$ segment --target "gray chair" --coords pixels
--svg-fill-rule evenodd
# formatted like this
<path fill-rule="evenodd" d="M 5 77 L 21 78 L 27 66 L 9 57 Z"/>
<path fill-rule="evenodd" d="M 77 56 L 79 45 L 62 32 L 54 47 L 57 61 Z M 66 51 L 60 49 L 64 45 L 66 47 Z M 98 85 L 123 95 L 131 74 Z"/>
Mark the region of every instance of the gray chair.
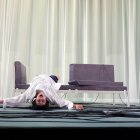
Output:
<path fill-rule="evenodd" d="M 127 86 L 125 86 L 124 87 L 123 82 L 117 82 L 115 81 L 114 70 L 114 65 L 100 64 L 70 64 L 69 69 L 69 80 L 68 85 L 62 85 L 59 89 L 64 91 L 67 90 L 75 91 L 73 90 L 80 91 L 112 91 L 113 95 L 113 104 L 115 104 L 115 100 L 114 97 L 116 91 L 118 91 L 119 94 L 121 90 L 126 96 L 127 94 L 128 99 L 127 102 L 127 106 L 131 106 L 129 104 L 129 97 L 127 89 Z M 114 90 L 115 92 L 113 92 Z"/>
<path fill-rule="evenodd" d="M 19 61 L 15 61 L 14 63 L 15 69 L 15 89 L 17 93 L 19 90 L 25 90 L 31 85 L 27 83 L 26 68 L 23 64 L 23 63 Z"/>

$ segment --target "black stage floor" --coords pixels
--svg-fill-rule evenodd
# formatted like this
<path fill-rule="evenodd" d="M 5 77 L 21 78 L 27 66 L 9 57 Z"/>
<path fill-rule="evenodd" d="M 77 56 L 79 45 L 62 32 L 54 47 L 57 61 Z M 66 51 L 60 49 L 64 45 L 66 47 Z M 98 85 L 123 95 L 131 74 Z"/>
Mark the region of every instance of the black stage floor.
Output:
<path fill-rule="evenodd" d="M 89 132 L 94 135 L 96 134 L 100 135 L 105 134 L 111 135 L 115 134 L 122 135 L 127 135 L 131 134 L 129 132 L 134 135 L 139 135 L 140 131 L 140 106 L 138 105 L 131 105 L 130 107 L 126 107 L 126 105 L 119 105 L 119 104 L 114 106 L 110 104 L 101 104 L 95 103 L 97 104 L 84 104 L 84 109 L 85 110 L 81 111 L 62 109 L 56 107 L 52 107 L 47 110 L 32 110 L 32 109 L 28 107 L 16 108 L 8 108 L 4 109 L 0 106 L 0 130 L 15 130 L 27 130 L 29 133 L 29 130 L 33 130 L 35 133 L 35 130 L 41 130 L 40 132 L 42 132 L 42 130 L 48 131 L 48 132 L 54 130 L 62 134 L 67 131 L 68 135 L 71 132 L 77 132 L 77 130 L 81 132 L 81 134 L 84 132 Z"/>

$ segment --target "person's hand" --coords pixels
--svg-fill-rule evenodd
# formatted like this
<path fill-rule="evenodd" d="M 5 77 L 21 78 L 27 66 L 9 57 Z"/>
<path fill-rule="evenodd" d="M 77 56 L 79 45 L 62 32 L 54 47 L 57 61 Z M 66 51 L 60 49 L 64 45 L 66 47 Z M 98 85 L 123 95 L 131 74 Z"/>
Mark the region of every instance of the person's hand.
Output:
<path fill-rule="evenodd" d="M 74 104 L 73 107 L 74 109 L 82 111 L 84 109 L 83 105 L 79 104 Z"/>

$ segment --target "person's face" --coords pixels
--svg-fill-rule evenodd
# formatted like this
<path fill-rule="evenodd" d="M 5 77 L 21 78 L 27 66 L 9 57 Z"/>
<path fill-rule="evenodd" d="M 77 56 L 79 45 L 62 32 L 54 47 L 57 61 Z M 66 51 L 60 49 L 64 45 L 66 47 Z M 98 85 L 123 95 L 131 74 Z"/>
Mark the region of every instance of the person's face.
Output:
<path fill-rule="evenodd" d="M 47 104 L 46 103 L 46 97 L 44 93 L 44 92 L 41 91 L 40 94 L 39 92 L 36 98 L 36 104 L 40 106 L 43 105 Z"/>

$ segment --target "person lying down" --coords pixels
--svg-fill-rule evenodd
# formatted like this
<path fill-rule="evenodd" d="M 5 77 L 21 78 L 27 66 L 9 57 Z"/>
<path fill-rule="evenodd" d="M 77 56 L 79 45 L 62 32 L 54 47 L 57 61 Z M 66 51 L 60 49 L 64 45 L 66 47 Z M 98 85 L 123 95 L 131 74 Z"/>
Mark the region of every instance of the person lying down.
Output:
<path fill-rule="evenodd" d="M 79 104 L 75 104 L 72 102 L 61 97 L 57 94 L 57 92 L 61 86 L 61 83 L 58 83 L 59 77 L 54 75 L 50 75 L 50 76 L 42 74 L 41 75 L 35 76 L 32 80 L 28 89 L 23 92 L 22 94 L 9 98 L 4 99 L 0 99 L 0 104 L 3 104 L 3 107 L 18 107 L 25 103 L 31 103 L 32 108 L 35 109 L 47 109 L 51 104 L 56 105 L 61 108 L 64 107 L 68 109 L 84 110 L 83 109 L 83 105 Z"/>

